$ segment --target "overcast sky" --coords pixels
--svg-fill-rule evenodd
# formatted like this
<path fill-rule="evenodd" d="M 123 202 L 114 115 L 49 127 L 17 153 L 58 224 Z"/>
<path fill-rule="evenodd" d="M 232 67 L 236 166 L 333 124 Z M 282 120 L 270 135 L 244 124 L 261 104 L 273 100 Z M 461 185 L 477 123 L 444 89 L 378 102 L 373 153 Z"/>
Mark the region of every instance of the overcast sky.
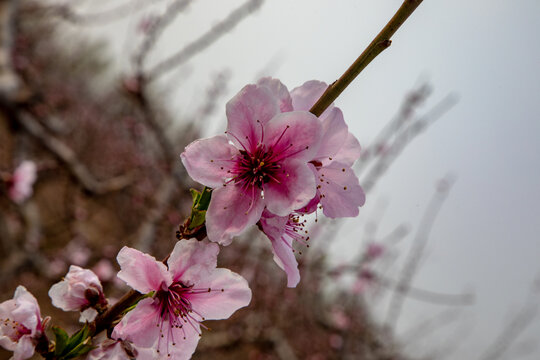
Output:
<path fill-rule="evenodd" d="M 476 291 L 476 301 L 449 330 L 410 347 L 416 353 L 424 353 L 446 345 L 443 339 L 457 329 L 463 336 L 459 339 L 460 351 L 448 357 L 454 359 L 476 359 L 526 300 L 531 285 L 540 270 L 540 56 L 540 0 L 426 0 L 394 37 L 392 46 L 370 65 L 336 102 L 343 111 L 351 131 L 366 145 L 396 111 L 404 95 L 422 80 L 428 80 L 436 91 L 422 110 L 427 110 L 450 92 L 459 94 L 459 103 L 407 149 L 369 197 L 358 220 L 348 221 L 342 239 L 333 250 L 337 258 L 358 244 L 354 241 L 364 231 L 359 226 L 381 201 L 389 202 L 382 224 L 382 233 L 402 223 L 416 225 L 433 192 L 436 181 L 450 172 L 457 180 L 434 227 L 428 251 L 414 285 L 435 291 L 456 293 L 466 289 Z M 391 17 L 401 4 L 400 0 L 268 0 L 258 12 L 213 46 L 159 84 L 188 93 L 197 94 L 204 90 L 210 77 L 225 69 L 231 69 L 232 79 L 222 105 L 243 86 L 261 75 L 274 75 L 291 89 L 310 79 L 332 82 L 345 70 Z M 162 58 L 203 32 L 242 1 L 200 0 L 168 30 L 154 59 Z M 114 40 L 113 50 L 119 64 L 127 65 L 129 53 L 138 45 L 132 33 L 140 13 L 127 21 L 111 38 L 110 27 L 93 30 L 100 36 L 107 36 Z M 443 309 L 409 300 L 397 329 L 399 335 L 421 320 L 439 313 Z M 180 115 L 196 108 L 196 96 L 177 96 L 178 92 L 170 91 L 168 97 L 171 105 Z M 521 339 L 540 341 L 539 321 Z M 208 131 L 209 136 L 224 128 L 224 122 L 217 121 Z M 405 242 L 396 251 L 404 254 L 409 244 Z M 217 120 L 225 118 L 222 110 L 216 116 Z M 382 302 L 377 311 L 382 314 L 385 306 Z M 514 352 L 504 359 L 518 358 Z M 539 359 L 537 354 L 522 359 Z"/>

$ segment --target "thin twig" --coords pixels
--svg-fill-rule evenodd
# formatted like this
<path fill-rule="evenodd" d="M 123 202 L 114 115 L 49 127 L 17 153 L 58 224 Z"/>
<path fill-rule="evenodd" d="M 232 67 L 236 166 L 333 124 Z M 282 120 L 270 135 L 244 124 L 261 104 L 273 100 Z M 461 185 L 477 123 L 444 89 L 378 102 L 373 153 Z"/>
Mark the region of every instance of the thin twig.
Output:
<path fill-rule="evenodd" d="M 167 26 L 191 3 L 191 0 L 177 0 L 169 5 L 162 16 L 157 19 L 152 25 L 148 33 L 135 56 L 134 55 L 135 72 L 138 77 L 142 75 L 144 63 L 148 55 L 154 46 L 156 45 L 159 38 Z"/>
<path fill-rule="evenodd" d="M 129 0 L 124 3 L 116 7 L 111 9 L 93 13 L 78 13 L 73 10 L 71 6 L 67 5 L 61 5 L 51 6 L 47 8 L 51 15 L 58 16 L 71 23 L 79 25 L 93 25 L 100 26 L 115 21 L 122 20 L 128 11 L 142 11 L 145 7 L 153 5 L 161 0 L 146 0 L 142 1 L 138 0 L 135 1 Z"/>
<path fill-rule="evenodd" d="M 160 62 L 147 72 L 145 79 L 148 82 L 155 80 L 161 76 L 187 61 L 197 54 L 204 50 L 230 31 L 243 20 L 263 5 L 264 0 L 249 0 L 238 8 L 233 11 L 224 19 L 215 25 L 207 32 L 189 44 L 179 51 L 168 58 Z"/>
<path fill-rule="evenodd" d="M 386 318 L 386 324 L 389 329 L 394 329 L 402 309 L 404 300 L 404 296 L 411 287 L 412 281 L 415 275 L 421 258 L 428 241 L 430 233 L 438 214 L 448 195 L 452 182 L 448 180 L 443 180 L 444 186 L 439 185 L 434 195 L 425 211 L 416 234 L 413 245 L 407 257 L 401 273 L 401 277 L 398 281 L 395 289 L 399 289 L 399 291 L 395 291 L 391 299 Z"/>
<path fill-rule="evenodd" d="M 104 194 L 109 192 L 121 190 L 133 182 L 133 176 L 129 175 L 120 176 L 104 181 L 98 181 L 83 163 L 77 157 L 73 150 L 54 136 L 46 131 L 42 125 L 28 113 L 22 111 L 18 113 L 18 121 L 28 133 L 38 140 L 53 154 L 66 165 L 72 176 L 78 180 L 85 190 L 95 194 Z"/>
<path fill-rule="evenodd" d="M 315 116 L 320 116 L 328 107 L 360 73 L 365 67 L 383 51 L 391 45 L 391 38 L 394 34 L 422 2 L 424 0 L 405 0 L 394 16 L 392 18 L 358 58 L 346 71 L 339 79 L 330 85 L 319 99 L 310 110 Z"/>

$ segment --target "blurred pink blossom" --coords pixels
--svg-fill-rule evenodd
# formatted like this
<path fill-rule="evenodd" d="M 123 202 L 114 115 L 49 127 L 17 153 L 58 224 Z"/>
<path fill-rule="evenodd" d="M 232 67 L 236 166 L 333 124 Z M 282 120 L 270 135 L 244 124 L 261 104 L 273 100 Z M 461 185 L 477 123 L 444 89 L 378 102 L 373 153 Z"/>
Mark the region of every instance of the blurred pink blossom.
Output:
<path fill-rule="evenodd" d="M 32 195 L 33 191 L 33 185 L 36 179 L 37 175 L 37 168 L 34 162 L 29 160 L 25 160 L 16 168 L 10 180 L 10 184 L 8 194 L 11 200 L 19 204 L 23 202 Z"/>
<path fill-rule="evenodd" d="M 330 319 L 335 327 L 340 330 L 346 330 L 350 325 L 350 320 L 343 310 L 339 308 L 333 308 L 330 313 Z"/>
<path fill-rule="evenodd" d="M 65 252 L 69 261 L 74 264 L 80 266 L 85 266 L 87 263 L 91 255 L 91 250 L 83 244 L 79 237 L 78 239 L 71 241 L 66 247 Z"/>
<path fill-rule="evenodd" d="M 92 270 L 98 277 L 101 281 L 110 281 L 116 275 L 116 271 L 111 263 L 112 262 L 107 259 L 102 259 L 97 263 L 96 263 L 92 269 Z"/>
<path fill-rule="evenodd" d="M 144 294 L 154 292 L 152 296 L 141 300 L 134 310 L 130 311 L 114 329 L 113 334 L 114 338 L 130 341 L 138 348 L 154 348 L 150 358 L 189 359 L 195 350 L 201 335 L 200 327 L 207 328 L 200 322 L 211 319 L 225 319 L 232 315 L 236 310 L 249 304 L 251 300 L 251 292 L 245 279 L 227 269 L 216 268 L 219 249 L 217 244 L 192 239 L 177 242 L 166 264 L 149 255 L 128 247 L 122 248 L 117 257 L 121 270 L 117 275 L 134 289 Z"/>
<path fill-rule="evenodd" d="M 16 360 L 29 359 L 34 353 L 36 340 L 43 335 L 43 329 L 39 306 L 35 297 L 22 286 L 18 286 L 14 294 L 14 298 L 6 301 L 0 304 L 0 345 L 6 349 L 14 352 L 12 359 Z"/>
<path fill-rule="evenodd" d="M 378 259 L 384 253 L 385 249 L 385 248 L 382 244 L 374 243 L 369 243 L 367 247 L 365 254 L 365 257 L 366 261 L 372 261 Z"/>
<path fill-rule="evenodd" d="M 341 349 L 343 345 L 344 341 L 342 336 L 338 334 L 331 334 L 329 337 L 329 343 L 332 348 L 337 349 Z"/>

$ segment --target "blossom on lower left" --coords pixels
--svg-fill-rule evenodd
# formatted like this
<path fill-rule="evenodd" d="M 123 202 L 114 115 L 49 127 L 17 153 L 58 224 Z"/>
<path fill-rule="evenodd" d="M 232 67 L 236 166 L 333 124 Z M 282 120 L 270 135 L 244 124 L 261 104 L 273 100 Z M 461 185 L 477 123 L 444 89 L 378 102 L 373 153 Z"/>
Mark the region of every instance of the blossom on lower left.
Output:
<path fill-rule="evenodd" d="M 15 360 L 29 359 L 34 353 L 37 341 L 43 334 L 43 326 L 39 306 L 35 297 L 22 286 L 18 286 L 12 299 L 5 301 L 0 304 L 0 346 L 10 351 L 14 351 L 13 358 Z"/>
<path fill-rule="evenodd" d="M 251 291 L 245 279 L 239 275 L 225 268 L 216 268 L 219 249 L 218 244 L 192 239 L 177 242 L 166 264 L 149 255 L 128 247 L 122 248 L 117 257 L 121 270 L 117 276 L 140 293 L 153 295 L 140 301 L 134 309 L 125 315 L 121 322 L 113 329 L 113 338 L 127 340 L 138 348 L 153 348 L 153 354 L 148 354 L 148 359 L 168 358 L 177 359 L 189 359 L 195 350 L 201 335 L 202 320 L 215 320 L 228 318 L 238 309 L 248 305 L 251 300 Z M 139 354 L 138 359 L 146 358 L 146 355 Z"/>

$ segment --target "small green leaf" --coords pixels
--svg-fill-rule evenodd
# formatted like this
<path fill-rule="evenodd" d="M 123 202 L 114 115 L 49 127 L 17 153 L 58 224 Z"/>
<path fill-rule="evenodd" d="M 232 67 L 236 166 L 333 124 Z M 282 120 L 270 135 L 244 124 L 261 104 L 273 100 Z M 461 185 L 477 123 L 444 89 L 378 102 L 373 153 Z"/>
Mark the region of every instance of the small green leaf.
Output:
<path fill-rule="evenodd" d="M 53 325 L 52 330 L 55 335 L 55 355 L 58 355 L 62 354 L 65 349 L 68 342 L 69 337 L 66 331 L 65 331 L 61 328 Z"/>
<path fill-rule="evenodd" d="M 197 203 L 200 197 L 201 193 L 198 191 L 192 188 L 191 187 L 190 192 L 192 196 L 193 201 L 193 205 L 194 207 Z"/>
<path fill-rule="evenodd" d="M 202 211 L 206 211 L 208 208 L 211 199 L 212 189 L 207 187 L 205 187 L 202 192 L 200 197 L 198 200 L 197 209 Z"/>
<path fill-rule="evenodd" d="M 193 210 L 192 213 L 192 219 L 189 227 L 192 229 L 201 225 L 204 224 L 205 220 L 206 211 Z"/>
<path fill-rule="evenodd" d="M 89 334 L 90 330 L 88 324 L 85 324 L 82 328 L 73 335 L 70 338 L 68 343 L 69 345 L 68 347 L 72 349 L 73 348 L 77 346 L 85 340 L 86 340 Z"/>

